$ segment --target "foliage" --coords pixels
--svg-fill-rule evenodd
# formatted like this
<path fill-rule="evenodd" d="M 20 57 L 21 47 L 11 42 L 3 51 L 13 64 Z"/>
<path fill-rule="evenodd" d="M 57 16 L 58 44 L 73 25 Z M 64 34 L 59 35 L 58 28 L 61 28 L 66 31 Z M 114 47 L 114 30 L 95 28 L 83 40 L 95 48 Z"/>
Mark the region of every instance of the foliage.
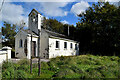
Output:
<path fill-rule="evenodd" d="M 49 30 L 60 33 L 63 33 L 63 24 L 58 21 L 55 19 L 50 18 L 48 19 L 44 18 L 43 22 L 43 26 L 42 27 Z"/>
<path fill-rule="evenodd" d="M 75 39 L 75 38 L 76 34 L 75 36 L 76 29 L 74 25 L 72 25 L 64 24 L 55 19 L 51 18 L 47 19 L 44 17 L 42 25 L 42 28 L 47 29 L 51 31 L 57 32 L 65 35 L 69 37 L 70 38 Z M 68 25 L 69 27 L 69 33 L 70 33 L 68 36 Z"/>
<path fill-rule="evenodd" d="M 9 46 L 13 48 L 14 48 L 15 44 L 15 40 L 14 36 L 16 35 L 16 25 L 12 24 L 14 25 L 12 25 L 6 22 L 4 22 L 4 26 L 2 28 L 2 34 L 4 37 L 5 42 L 4 40 L 3 45 L 4 46 Z M 7 40 L 6 41 L 6 39 L 7 39 Z"/>
<path fill-rule="evenodd" d="M 38 75 L 38 67 L 37 63 L 34 63 L 32 67 L 32 74 L 30 74 L 30 68 L 28 60 L 21 60 L 20 62 L 16 63 L 8 62 L 4 62 L 2 66 L 2 76 L 3 74 L 2 78 L 14 78 L 21 79 L 32 78 L 49 78 L 53 79 L 62 78 L 79 78 L 83 79 L 90 78 L 99 78 L 97 79 L 106 78 L 118 78 L 119 74 L 119 69 L 118 62 L 120 59 L 119 57 L 115 56 L 101 56 L 85 55 L 82 55 L 78 56 L 70 56 L 53 58 L 49 61 L 51 62 L 42 62 L 41 65 L 41 73 L 40 77 Z"/>
<path fill-rule="evenodd" d="M 23 65 L 29 65 L 30 63 L 31 62 L 27 59 L 23 59 L 19 61 L 18 64 Z"/>
<path fill-rule="evenodd" d="M 78 31 L 77 30 L 77 34 L 79 34 L 80 35 L 76 37 L 80 43 L 80 49 L 81 51 L 79 52 L 87 53 L 91 53 L 96 55 L 100 54 L 98 55 L 119 55 L 120 49 L 119 51 L 120 44 L 119 46 L 120 42 L 120 37 L 119 39 L 120 35 L 120 24 L 119 26 L 120 19 L 120 15 L 119 17 L 120 11 L 120 7 L 115 7 L 117 6 L 112 5 L 107 2 L 105 3 L 99 2 L 97 3 L 92 5 L 92 7 L 90 7 L 85 11 L 87 12 L 77 15 L 80 17 L 80 21 L 77 23 L 76 27 Z"/>

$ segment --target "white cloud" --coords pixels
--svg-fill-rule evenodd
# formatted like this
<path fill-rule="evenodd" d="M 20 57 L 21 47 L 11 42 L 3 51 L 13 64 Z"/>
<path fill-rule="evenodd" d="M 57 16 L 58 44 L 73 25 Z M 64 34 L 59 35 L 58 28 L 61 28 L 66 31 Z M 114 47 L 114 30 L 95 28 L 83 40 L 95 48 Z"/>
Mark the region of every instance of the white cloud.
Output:
<path fill-rule="evenodd" d="M 78 0 L 5 0 L 8 2 L 73 2 Z"/>
<path fill-rule="evenodd" d="M 16 24 L 16 23 L 18 24 L 22 21 L 20 20 L 24 20 L 26 24 L 27 27 L 28 25 L 28 20 L 27 22 L 28 18 L 28 14 L 30 13 L 31 6 L 36 9 L 40 12 L 41 12 L 46 16 L 52 17 L 55 16 L 66 16 L 68 13 L 69 12 L 62 9 L 62 8 L 66 6 L 68 3 L 66 2 L 58 2 L 54 3 L 56 2 L 51 2 L 37 3 L 37 5 L 34 3 L 30 3 L 30 4 L 28 3 L 26 3 L 27 9 L 28 8 L 26 12 L 26 9 L 24 8 L 22 7 L 24 6 L 15 4 L 8 2 L 6 2 L 3 7 L 2 12 L 2 19 L 0 15 L 0 21 L 4 21 L 8 22 L 12 24 Z M 29 5 L 27 7 L 27 5 L 27 4 Z M 10 1 L 12 0 L 8 0 Z"/>
<path fill-rule="evenodd" d="M 89 6 L 88 2 L 82 1 L 80 3 L 76 3 L 76 4 L 72 6 L 71 11 L 73 13 L 76 15 L 81 14 L 79 13 L 85 12 L 85 11 L 90 5 Z"/>
<path fill-rule="evenodd" d="M 110 2 L 119 2 L 120 0 L 105 0 L 106 3 L 107 1 Z"/>
<path fill-rule="evenodd" d="M 15 24 L 19 24 L 21 20 L 24 20 L 27 26 L 27 17 L 22 15 L 24 14 L 24 9 L 21 5 L 17 5 L 7 2 L 6 2 L 3 7 L 2 10 L 2 18 L 0 20 L 3 21 L 10 22 L 8 23 Z"/>
<path fill-rule="evenodd" d="M 68 13 L 69 12 L 62 9 L 63 8 L 69 3 L 61 2 L 43 2 L 45 3 L 40 3 L 41 8 L 40 6 L 39 8 L 40 12 L 42 12 L 44 15 L 53 17 L 54 16 L 66 16 Z"/>
<path fill-rule="evenodd" d="M 84 0 L 4 0 L 7 2 L 79 2 Z M 105 1 L 114 2 L 119 2 L 120 0 L 100 0 L 100 1 L 104 1 L 107 2 Z M 83 1 L 92 2 L 98 2 L 99 0 L 85 0 Z"/>
<path fill-rule="evenodd" d="M 69 24 L 69 22 L 65 20 L 64 20 L 60 22 L 64 24 Z"/>
<path fill-rule="evenodd" d="M 41 2 L 33 3 L 35 2 L 32 3 L 26 3 L 26 5 L 29 9 L 30 6 L 30 9 L 33 8 L 37 9 L 39 12 L 44 14 L 44 16 L 54 17 L 57 16 L 67 16 L 68 12 L 68 11 L 63 8 L 67 6 L 68 3 L 69 5 L 69 2 Z"/>

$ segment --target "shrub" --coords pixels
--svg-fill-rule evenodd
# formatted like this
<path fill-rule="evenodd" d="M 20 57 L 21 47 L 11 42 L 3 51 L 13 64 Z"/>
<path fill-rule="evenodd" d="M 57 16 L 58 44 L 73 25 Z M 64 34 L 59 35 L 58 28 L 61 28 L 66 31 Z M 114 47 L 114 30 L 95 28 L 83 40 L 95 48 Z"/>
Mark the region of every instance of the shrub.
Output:
<path fill-rule="evenodd" d="M 82 70 L 76 66 L 71 66 L 70 69 L 74 71 L 76 73 L 81 73 L 79 74 L 83 73 L 83 70 Z"/>
<path fill-rule="evenodd" d="M 15 72 L 13 67 L 9 67 L 3 71 L 2 74 L 2 78 L 14 78 L 15 76 Z"/>
<path fill-rule="evenodd" d="M 111 61 L 118 61 L 119 59 L 120 58 L 116 56 L 112 56 L 111 58 L 110 56 Z"/>
<path fill-rule="evenodd" d="M 71 57 L 59 57 L 51 59 L 51 61 L 46 63 L 47 62 L 41 62 L 41 76 L 39 77 L 38 74 L 38 65 L 39 64 L 35 63 L 32 65 L 32 74 L 30 74 L 29 70 L 30 72 L 29 60 L 25 59 L 21 60 L 17 63 L 16 64 L 11 62 L 3 62 L 3 69 L 2 74 L 3 72 L 3 78 L 16 78 L 20 79 L 31 78 L 82 78 L 82 79 L 87 78 L 118 78 L 116 77 L 120 76 L 118 73 L 119 73 L 119 65 L 118 63 L 119 57 L 111 56 L 102 56 L 84 55 L 79 55 L 81 56 Z"/>
<path fill-rule="evenodd" d="M 2 64 L 2 70 L 4 70 L 10 67 L 13 67 L 15 65 L 13 63 L 8 61 L 4 61 Z"/>
<path fill-rule="evenodd" d="M 70 69 L 61 69 L 59 72 L 54 75 L 55 77 L 64 78 L 66 75 L 74 75 L 74 71 Z M 73 77 L 71 76 L 68 78 Z"/>
<path fill-rule="evenodd" d="M 47 63 L 45 62 L 41 62 L 41 68 L 44 69 L 48 69 L 49 67 Z"/>
<path fill-rule="evenodd" d="M 19 66 L 18 66 L 16 70 L 22 70 L 28 72 L 29 72 L 30 68 L 29 69 L 29 65 L 21 65 Z"/>
<path fill-rule="evenodd" d="M 16 70 L 15 74 L 15 78 L 20 79 L 24 79 L 32 77 L 31 76 L 26 74 L 29 74 L 27 73 L 23 70 Z"/>
<path fill-rule="evenodd" d="M 17 64 L 22 65 L 29 65 L 30 63 L 31 62 L 27 59 L 23 59 L 17 62 L 19 63 Z"/>
<path fill-rule="evenodd" d="M 57 67 L 58 67 L 56 63 L 55 65 L 55 63 L 51 61 L 47 63 L 49 67 L 48 70 L 55 71 L 57 71 Z"/>

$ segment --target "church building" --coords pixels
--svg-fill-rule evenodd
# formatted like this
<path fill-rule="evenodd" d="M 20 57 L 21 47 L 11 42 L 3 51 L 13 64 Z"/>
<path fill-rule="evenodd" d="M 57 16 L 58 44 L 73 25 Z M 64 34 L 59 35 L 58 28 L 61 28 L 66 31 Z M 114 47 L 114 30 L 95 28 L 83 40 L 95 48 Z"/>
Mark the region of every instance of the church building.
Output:
<path fill-rule="evenodd" d="M 50 58 L 54 58 L 58 56 L 70 56 L 79 55 L 79 42 L 69 39 L 65 36 L 65 35 L 50 31 L 50 30 L 45 29 L 41 28 L 42 24 L 43 17 L 39 12 L 34 9 L 30 12 L 28 21 L 29 26 L 28 24 L 28 30 L 24 30 L 22 29 L 16 34 L 15 39 L 15 57 L 20 58 L 24 58 L 31 59 L 31 57 L 38 57 L 38 46 L 39 48 L 40 54 L 39 54 L 41 58 L 49 59 Z M 38 31 L 39 29 L 40 33 Z M 40 39 L 39 37 L 40 34 Z M 32 44 L 32 48 L 31 46 Z"/>

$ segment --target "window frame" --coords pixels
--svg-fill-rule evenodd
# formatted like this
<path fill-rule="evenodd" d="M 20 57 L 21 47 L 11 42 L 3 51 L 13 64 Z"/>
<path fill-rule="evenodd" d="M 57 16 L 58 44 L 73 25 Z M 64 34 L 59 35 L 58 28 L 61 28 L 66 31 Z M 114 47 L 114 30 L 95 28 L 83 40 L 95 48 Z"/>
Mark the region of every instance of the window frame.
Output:
<path fill-rule="evenodd" d="M 64 49 L 67 49 L 67 42 L 64 42 Z"/>
<path fill-rule="evenodd" d="M 60 49 L 60 41 L 57 41 L 56 42 L 55 47 L 56 49 Z M 57 46 L 57 42 L 58 42 L 58 48 Z"/>
<path fill-rule="evenodd" d="M 70 43 L 70 49 L 73 49 L 73 43 Z"/>
<path fill-rule="evenodd" d="M 75 44 L 75 50 L 77 50 L 78 46 L 77 48 L 77 44 Z"/>
<path fill-rule="evenodd" d="M 19 48 L 23 48 L 23 40 L 21 38 L 19 41 Z"/>

